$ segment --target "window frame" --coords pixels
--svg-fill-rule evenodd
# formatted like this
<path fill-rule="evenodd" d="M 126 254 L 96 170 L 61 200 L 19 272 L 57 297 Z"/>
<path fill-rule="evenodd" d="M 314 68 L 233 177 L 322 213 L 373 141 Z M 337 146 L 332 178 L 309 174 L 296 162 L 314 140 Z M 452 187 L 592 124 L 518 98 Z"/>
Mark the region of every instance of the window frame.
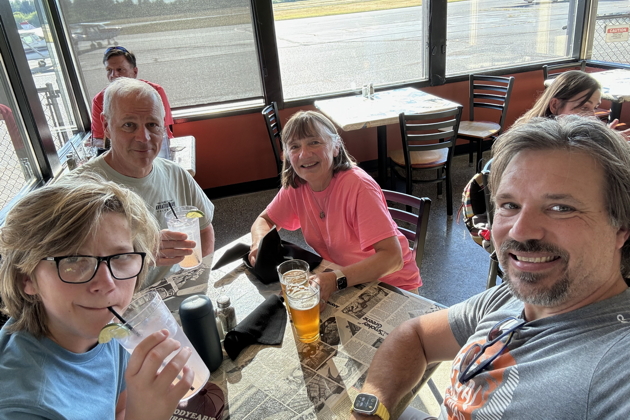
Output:
<path fill-rule="evenodd" d="M 275 100 L 279 108 L 309 106 L 317 99 L 347 96 L 353 92 L 338 92 L 285 101 L 283 93 L 272 0 L 250 0 L 254 38 L 263 93 L 263 97 L 250 98 L 206 105 L 173 108 L 174 119 L 179 123 L 259 112 L 267 104 Z M 0 52 L 5 62 L 9 82 L 12 87 L 22 119 L 42 177 L 38 185 L 44 184 L 59 176 L 63 169 L 64 155 L 72 149 L 69 143 L 57 151 L 32 79 L 28 77 L 22 78 L 19 74 L 30 74 L 30 69 L 21 44 L 11 6 L 8 0 L 0 0 Z M 77 121 L 79 132 L 67 142 L 77 145 L 81 143 L 90 129 L 91 102 L 73 55 L 69 28 L 66 27 L 59 0 L 41 0 L 44 10 L 37 10 L 46 14 L 55 45 L 59 54 L 60 65 L 77 112 Z M 426 68 L 425 79 L 406 83 L 394 83 L 378 88 L 409 87 L 421 88 L 468 80 L 468 75 L 446 76 L 447 40 L 447 0 L 430 0 L 423 2 L 422 19 L 427 32 L 427 44 L 419 47 L 424 49 Z M 555 61 L 480 71 L 484 74 L 501 75 L 540 70 L 544 64 L 584 59 L 588 53 L 589 41 L 592 45 L 594 26 L 590 23 L 597 11 L 597 0 L 570 0 L 572 8 L 576 10 L 571 56 Z M 600 67 L 623 67 L 612 63 L 593 62 Z M 0 223 L 2 223 L 2 211 L 0 211 Z"/>

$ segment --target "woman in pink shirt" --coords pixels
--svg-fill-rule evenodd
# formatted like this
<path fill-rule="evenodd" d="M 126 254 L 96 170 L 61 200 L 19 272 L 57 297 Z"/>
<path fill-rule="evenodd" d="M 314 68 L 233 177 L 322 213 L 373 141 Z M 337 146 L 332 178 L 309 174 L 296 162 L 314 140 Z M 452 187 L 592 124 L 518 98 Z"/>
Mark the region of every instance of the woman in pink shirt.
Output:
<path fill-rule="evenodd" d="M 250 263 L 255 264 L 259 240 L 274 226 L 290 230 L 301 228 L 306 242 L 325 259 L 340 265 L 341 269 L 316 275 L 315 280 L 320 284 L 322 300 L 326 301 L 332 293 L 348 286 L 379 280 L 407 290 L 416 290 L 422 284 L 417 265 L 406 238 L 400 233 L 388 210 L 386 201 L 380 188 L 373 178 L 358 167 L 346 150 L 344 144 L 332 122 L 319 113 L 311 111 L 301 111 L 291 116 L 282 133 L 284 156 L 282 176 L 282 187 L 274 199 L 255 221 L 251 229 L 253 242 L 250 254 Z"/>

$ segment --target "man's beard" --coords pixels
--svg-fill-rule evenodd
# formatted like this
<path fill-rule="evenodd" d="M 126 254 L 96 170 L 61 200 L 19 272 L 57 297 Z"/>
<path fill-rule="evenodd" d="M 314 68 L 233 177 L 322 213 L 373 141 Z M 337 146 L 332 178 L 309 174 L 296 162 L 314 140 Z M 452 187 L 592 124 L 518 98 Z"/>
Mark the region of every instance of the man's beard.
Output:
<path fill-rule="evenodd" d="M 525 303 L 538 306 L 553 307 L 561 304 L 568 300 L 570 292 L 570 288 L 573 282 L 567 269 L 568 261 L 568 254 L 564 251 L 552 245 L 536 240 L 531 240 L 524 242 L 519 242 L 512 239 L 507 239 L 501 244 L 499 255 L 500 262 L 504 269 L 504 274 L 503 279 L 507 284 L 514 296 Z M 559 256 L 564 263 L 561 277 L 557 280 L 552 285 L 545 288 L 536 288 L 536 285 L 541 283 L 548 274 L 544 274 L 524 272 L 517 274 L 518 279 L 511 278 L 509 272 L 509 261 L 512 257 L 509 255 L 510 251 L 531 252 L 542 252 L 551 254 L 555 256 Z M 532 286 L 532 289 L 526 292 L 519 287 L 518 283 L 528 286 Z"/>

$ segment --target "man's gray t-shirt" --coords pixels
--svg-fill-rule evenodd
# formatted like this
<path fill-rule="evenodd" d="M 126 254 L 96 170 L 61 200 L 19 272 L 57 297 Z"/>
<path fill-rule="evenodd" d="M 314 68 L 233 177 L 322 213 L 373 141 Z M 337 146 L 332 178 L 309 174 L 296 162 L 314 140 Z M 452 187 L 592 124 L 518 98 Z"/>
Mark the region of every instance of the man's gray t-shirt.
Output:
<path fill-rule="evenodd" d="M 157 157 L 153 162 L 153 168 L 150 174 L 142 178 L 135 178 L 122 175 L 109 166 L 104 159 L 105 154 L 91 160 L 71 173 L 78 175 L 84 172 L 96 172 L 108 180 L 115 182 L 128 188 L 138 194 L 142 198 L 152 214 L 156 217 L 161 229 L 167 229 L 166 215 L 170 210 L 169 202 L 172 206 L 194 206 L 204 212 L 205 216 L 200 219 L 200 229 L 202 230 L 208 227 L 211 223 L 214 211 L 214 206 L 199 186 L 188 172 L 173 162 Z M 145 284 L 149 285 L 159 280 L 168 273 L 170 267 L 157 267 L 150 272 Z"/>
<path fill-rule="evenodd" d="M 461 359 L 474 343 L 485 345 L 488 332 L 495 324 L 508 317 L 522 317 L 524 304 L 512 296 L 507 286 L 503 284 L 448 309 L 448 319 L 455 338 L 462 347 L 454 361 L 451 373 L 451 386 L 447 389 L 440 419 L 573 419 L 630 419 L 630 288 L 616 296 L 570 312 L 528 322 L 515 334 L 507 350 L 492 363 L 491 369 L 483 371 L 464 385 L 457 380 Z M 501 348 L 492 346 L 481 356 L 481 361 Z"/>

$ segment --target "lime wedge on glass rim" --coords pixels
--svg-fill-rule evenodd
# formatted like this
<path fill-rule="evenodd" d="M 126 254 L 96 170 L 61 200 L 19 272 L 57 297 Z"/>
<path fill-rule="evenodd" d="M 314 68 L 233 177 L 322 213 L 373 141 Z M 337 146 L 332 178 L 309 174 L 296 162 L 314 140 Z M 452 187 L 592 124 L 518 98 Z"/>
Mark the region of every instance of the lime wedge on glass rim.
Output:
<path fill-rule="evenodd" d="M 130 329 L 126 326 L 122 324 L 118 323 L 110 323 L 103 327 L 99 334 L 98 338 L 98 342 L 101 344 L 107 343 L 113 339 L 123 339 L 131 334 Z"/>
<path fill-rule="evenodd" d="M 193 210 L 186 213 L 186 218 L 201 218 L 205 216 L 205 215 L 202 211 L 198 210 Z"/>

